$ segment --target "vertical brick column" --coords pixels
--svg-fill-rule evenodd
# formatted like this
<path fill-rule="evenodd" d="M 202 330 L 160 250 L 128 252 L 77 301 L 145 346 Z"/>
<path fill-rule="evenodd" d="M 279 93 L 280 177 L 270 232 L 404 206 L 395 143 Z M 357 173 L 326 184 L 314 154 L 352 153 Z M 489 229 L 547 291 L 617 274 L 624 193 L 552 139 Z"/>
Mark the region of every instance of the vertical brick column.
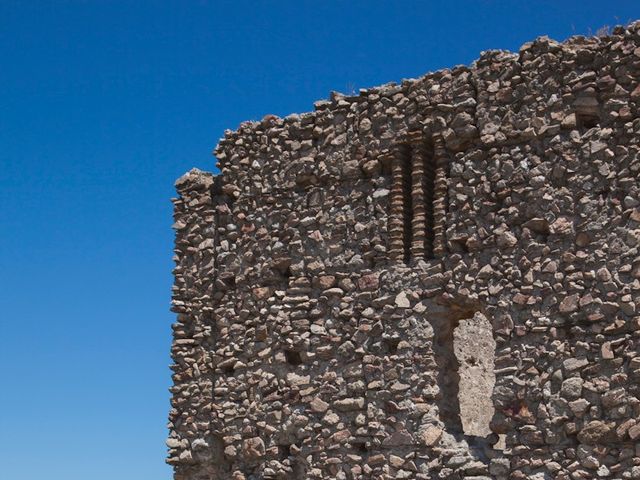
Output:
<path fill-rule="evenodd" d="M 442 136 L 438 136 L 434 138 L 435 175 L 434 186 L 433 213 L 433 253 L 434 257 L 440 257 L 446 253 L 446 237 L 445 233 L 446 227 L 447 195 L 448 191 L 447 182 L 449 160 Z"/>
<path fill-rule="evenodd" d="M 390 194 L 390 207 L 388 223 L 389 253 L 389 257 L 391 261 L 396 262 L 402 261 L 404 257 L 404 232 L 403 217 L 404 213 L 403 190 L 403 165 L 402 150 L 400 145 L 396 145 L 392 151 L 385 153 L 390 157 L 392 176 L 392 182 Z"/>
<path fill-rule="evenodd" d="M 410 248 L 411 258 L 418 260 L 425 257 L 427 217 L 426 212 L 425 193 L 424 189 L 426 148 L 422 132 L 411 132 L 408 137 L 411 149 L 411 197 L 413 210 L 411 213 L 411 227 L 412 235 Z"/>

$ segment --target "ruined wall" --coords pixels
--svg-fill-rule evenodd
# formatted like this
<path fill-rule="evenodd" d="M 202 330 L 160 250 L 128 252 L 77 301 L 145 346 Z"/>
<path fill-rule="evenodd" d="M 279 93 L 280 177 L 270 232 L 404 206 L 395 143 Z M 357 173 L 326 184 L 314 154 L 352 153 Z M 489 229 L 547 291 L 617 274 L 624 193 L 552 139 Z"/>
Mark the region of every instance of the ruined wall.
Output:
<path fill-rule="evenodd" d="M 311 113 L 242 124 L 236 132 L 228 131 L 216 149 L 221 176 L 193 170 L 178 180 L 175 203 L 176 257 L 174 300 L 173 380 L 168 462 L 174 466 L 176 480 L 253 479 L 640 479 L 640 254 L 640 22 L 601 38 L 573 37 L 562 45 L 544 37 L 522 47 L 519 53 L 486 51 L 475 64 L 371 89 L 351 97 L 334 94 Z"/>

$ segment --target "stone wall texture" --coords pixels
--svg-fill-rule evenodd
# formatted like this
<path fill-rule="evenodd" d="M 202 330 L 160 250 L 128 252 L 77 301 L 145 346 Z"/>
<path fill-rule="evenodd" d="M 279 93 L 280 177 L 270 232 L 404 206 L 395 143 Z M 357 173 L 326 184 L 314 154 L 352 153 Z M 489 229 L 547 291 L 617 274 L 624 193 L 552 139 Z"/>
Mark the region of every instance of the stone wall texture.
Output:
<path fill-rule="evenodd" d="M 461 66 L 346 96 L 336 93 L 315 104 L 315 112 L 243 123 L 237 131 L 227 131 L 215 151 L 221 175 L 192 170 L 177 181 L 175 261 L 172 407 L 167 445 L 176 480 L 329 479 L 640 479 L 640 22 L 595 38 L 573 37 L 561 44 L 545 37 L 524 45 L 518 53 L 488 51 L 469 67 Z"/>

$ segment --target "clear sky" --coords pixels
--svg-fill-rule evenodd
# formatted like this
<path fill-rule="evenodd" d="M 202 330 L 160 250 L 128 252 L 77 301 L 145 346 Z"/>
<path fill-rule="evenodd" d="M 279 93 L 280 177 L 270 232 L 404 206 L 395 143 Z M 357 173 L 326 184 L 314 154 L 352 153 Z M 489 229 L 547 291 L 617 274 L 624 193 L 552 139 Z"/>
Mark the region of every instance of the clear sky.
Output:
<path fill-rule="evenodd" d="M 172 260 L 171 203 L 174 180 L 193 166 L 212 171 L 215 162 L 210 153 L 225 129 L 265 115 L 309 111 L 314 100 L 326 98 L 331 90 L 346 92 L 473 61 L 482 49 L 513 49 L 543 33 L 560 40 L 640 17 L 639 1 L 364 1 L 217 2 L 213 1 L 0 1 L 0 11 L 0 479 L 13 480 L 169 480 L 172 472 L 164 463 L 167 413 L 169 409 L 171 314 L 169 310 Z"/>

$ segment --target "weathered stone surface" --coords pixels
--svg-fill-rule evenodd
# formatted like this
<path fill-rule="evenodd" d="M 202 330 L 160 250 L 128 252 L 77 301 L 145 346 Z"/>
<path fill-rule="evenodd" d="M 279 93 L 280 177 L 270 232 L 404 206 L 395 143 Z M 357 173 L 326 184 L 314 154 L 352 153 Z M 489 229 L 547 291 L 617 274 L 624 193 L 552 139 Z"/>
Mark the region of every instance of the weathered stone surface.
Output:
<path fill-rule="evenodd" d="M 443 432 L 442 428 L 432 425 L 424 429 L 420 434 L 420 438 L 424 444 L 428 446 L 432 446 L 436 445 L 442 436 Z"/>
<path fill-rule="evenodd" d="M 640 317 L 640 54 L 640 24 L 635 23 L 596 38 L 574 37 L 561 44 L 544 37 L 523 46 L 519 52 L 485 51 L 474 64 L 361 91 L 352 97 L 333 92 L 328 100 L 315 103 L 315 112 L 280 118 L 270 115 L 225 133 L 216 150 L 221 175 L 192 170 L 176 181 L 178 196 L 174 201 L 176 240 L 173 297 L 172 396 L 167 445 L 176 480 L 307 479 L 323 480 L 406 479 L 640 479 Z"/>
<path fill-rule="evenodd" d="M 611 432 L 610 426 L 604 422 L 596 420 L 594 420 L 585 425 L 578 434 L 578 440 L 583 443 L 589 445 L 605 442 L 608 438 Z"/>
<path fill-rule="evenodd" d="M 573 377 L 566 380 L 562 383 L 561 394 L 565 399 L 572 400 L 579 399 L 582 394 L 583 380 L 579 377 Z"/>
<path fill-rule="evenodd" d="M 243 443 L 243 454 L 249 458 L 259 459 L 265 455 L 265 445 L 263 440 L 259 437 L 255 437 L 245 440 Z"/>

